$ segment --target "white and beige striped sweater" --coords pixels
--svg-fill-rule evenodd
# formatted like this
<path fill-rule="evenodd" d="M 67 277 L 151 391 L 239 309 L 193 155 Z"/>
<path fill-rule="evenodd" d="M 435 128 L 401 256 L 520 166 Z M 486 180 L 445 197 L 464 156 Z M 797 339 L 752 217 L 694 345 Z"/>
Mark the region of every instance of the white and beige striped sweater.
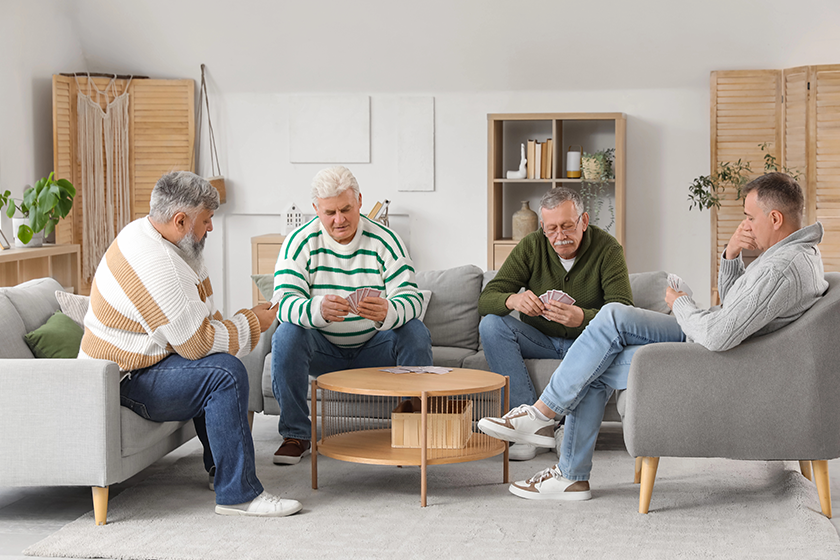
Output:
<path fill-rule="evenodd" d="M 131 371 L 151 366 L 173 353 L 194 360 L 216 353 L 226 353 L 240 357 L 249 353 L 259 340 L 260 326 L 256 315 L 249 309 L 240 310 L 230 319 L 224 320 L 213 304 L 213 293 L 205 266 L 197 274 L 182 257 L 179 249 L 160 235 L 147 218 L 141 218 L 126 226 L 111 245 L 98 266 L 91 288 L 90 306 L 84 320 L 85 328 L 79 358 L 87 357 L 111 360 L 117 363 L 122 371 Z"/>
<path fill-rule="evenodd" d="M 356 234 L 349 244 L 343 245 L 331 238 L 317 217 L 293 232 L 285 239 L 276 263 L 274 285 L 275 299 L 280 298 L 278 317 L 280 321 L 318 330 L 332 343 L 341 347 L 358 347 L 374 336 L 376 331 L 396 329 L 420 315 L 423 299 L 417 288 L 413 264 L 402 241 L 396 233 L 378 223 L 361 216 Z M 380 324 L 353 314 L 347 315 L 343 321 L 327 323 L 319 311 L 324 296 L 330 294 L 348 297 L 354 290 L 364 287 L 379 289 L 389 303 L 387 317 Z"/>

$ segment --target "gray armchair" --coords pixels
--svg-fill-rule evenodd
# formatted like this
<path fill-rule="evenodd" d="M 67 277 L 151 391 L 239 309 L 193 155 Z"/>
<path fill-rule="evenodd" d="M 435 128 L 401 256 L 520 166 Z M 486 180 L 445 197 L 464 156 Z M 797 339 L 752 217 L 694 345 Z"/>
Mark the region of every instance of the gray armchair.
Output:
<path fill-rule="evenodd" d="M 770 461 L 799 460 L 803 475 L 809 478 L 812 465 L 823 514 L 831 518 L 831 508 L 827 460 L 840 457 L 840 304 L 840 273 L 827 273 L 828 293 L 795 322 L 776 332 L 749 340 L 727 352 L 711 352 L 698 344 L 672 343 L 653 344 L 641 349 L 635 354 L 630 371 L 627 390 L 619 397 L 619 411 L 623 413 L 625 442 L 630 455 L 641 459 L 640 488 L 640 513 L 647 513 L 660 457 L 719 457 L 733 459 Z"/>

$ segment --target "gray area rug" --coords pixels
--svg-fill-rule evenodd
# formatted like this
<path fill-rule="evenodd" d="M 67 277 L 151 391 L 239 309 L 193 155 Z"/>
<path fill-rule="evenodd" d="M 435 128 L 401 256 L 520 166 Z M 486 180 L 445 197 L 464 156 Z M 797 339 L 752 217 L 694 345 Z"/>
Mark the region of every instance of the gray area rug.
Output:
<path fill-rule="evenodd" d="M 304 502 L 304 510 L 293 517 L 274 519 L 230 518 L 213 514 L 214 494 L 208 490 L 198 451 L 179 460 L 172 468 L 122 492 L 110 502 L 108 526 L 96 527 L 92 511 L 26 550 L 27 555 L 82 558 L 157 559 L 382 558 L 488 558 L 530 557 L 653 559 L 694 558 L 840 558 L 840 540 L 833 524 L 820 513 L 816 488 L 794 469 L 798 464 L 676 459 L 661 459 L 649 515 L 638 514 L 638 485 L 632 485 L 634 460 L 623 450 L 596 451 L 592 478 L 593 500 L 575 503 L 535 502 L 514 497 L 501 482 L 501 459 L 429 467 L 428 508 L 419 507 L 419 467 L 391 467 L 346 463 L 323 457 L 319 459 L 319 490 L 311 490 L 309 458 L 294 466 L 273 466 L 269 458 L 279 443 L 272 438 L 257 442 L 258 474 L 269 491 Z M 525 479 L 553 462 L 554 454 L 544 454 L 526 463 L 511 463 L 511 479 Z"/>

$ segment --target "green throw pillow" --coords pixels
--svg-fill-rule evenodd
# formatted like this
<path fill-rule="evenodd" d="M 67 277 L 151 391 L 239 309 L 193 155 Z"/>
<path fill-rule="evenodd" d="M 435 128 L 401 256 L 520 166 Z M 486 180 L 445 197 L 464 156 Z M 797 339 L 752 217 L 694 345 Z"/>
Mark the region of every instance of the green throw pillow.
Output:
<path fill-rule="evenodd" d="M 60 311 L 56 311 L 45 324 L 24 336 L 26 342 L 36 358 L 76 358 L 79 352 L 81 342 L 84 331 L 76 322 Z"/>
<path fill-rule="evenodd" d="M 274 293 L 274 274 L 255 274 L 250 276 L 257 286 L 264 299 L 270 301 Z"/>

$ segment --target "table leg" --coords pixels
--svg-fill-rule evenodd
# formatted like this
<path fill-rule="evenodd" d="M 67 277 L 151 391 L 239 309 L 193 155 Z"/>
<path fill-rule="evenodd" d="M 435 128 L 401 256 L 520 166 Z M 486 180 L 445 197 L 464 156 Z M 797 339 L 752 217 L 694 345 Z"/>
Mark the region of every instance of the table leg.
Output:
<path fill-rule="evenodd" d="M 427 428 L 428 400 L 427 394 L 424 390 L 421 397 L 421 427 L 420 438 L 421 460 L 421 507 L 426 507 L 427 483 Z"/>
<path fill-rule="evenodd" d="M 312 428 L 311 443 L 311 466 L 312 488 L 316 489 L 318 488 L 317 481 L 317 381 L 313 379 L 311 386 L 311 424 Z"/>
<path fill-rule="evenodd" d="M 503 457 L 503 483 L 509 483 L 509 448 L 510 444 L 506 440 L 505 445 L 505 449 Z M 509 376 L 505 376 L 504 400 L 503 411 L 502 415 L 506 414 L 509 410 L 510 381 Z"/>

